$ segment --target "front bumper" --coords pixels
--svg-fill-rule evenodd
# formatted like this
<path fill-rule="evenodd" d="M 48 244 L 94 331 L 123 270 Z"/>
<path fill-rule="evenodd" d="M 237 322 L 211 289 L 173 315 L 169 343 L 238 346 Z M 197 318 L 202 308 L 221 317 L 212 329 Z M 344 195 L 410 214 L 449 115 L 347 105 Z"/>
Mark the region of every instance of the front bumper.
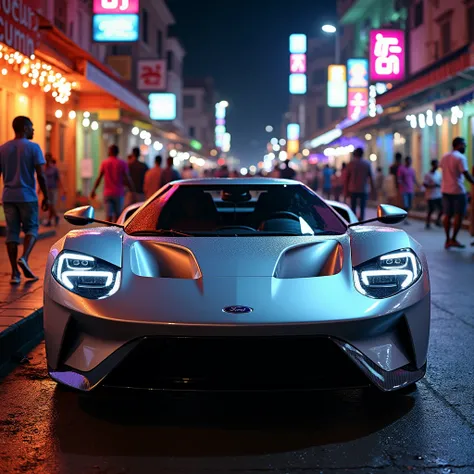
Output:
<path fill-rule="evenodd" d="M 139 323 L 119 321 L 73 312 L 46 298 L 45 311 L 56 315 L 49 321 L 64 322 L 63 328 L 58 324 L 48 331 L 46 339 L 49 373 L 54 380 L 87 393 L 99 385 L 158 390 L 214 391 L 310 390 L 374 385 L 382 391 L 397 390 L 415 382 L 425 375 L 428 343 L 430 312 L 430 294 L 412 306 L 391 314 L 365 319 L 307 324 L 244 325 L 224 326 Z"/>
<path fill-rule="evenodd" d="M 220 392 L 295 391 L 352 388 L 374 385 L 382 391 L 394 391 L 410 385 L 423 377 L 426 370 L 426 363 L 419 369 L 410 364 L 393 371 L 385 371 L 348 343 L 330 338 L 319 337 L 315 338 L 255 338 L 251 340 L 168 338 L 144 338 L 133 343 L 133 347 L 116 366 L 110 359 L 89 372 L 84 373 L 64 366 L 62 370 L 50 370 L 50 375 L 55 381 L 81 391 L 88 392 L 99 386 L 132 389 L 170 391 L 191 391 Z M 240 352 L 231 352 L 237 344 L 240 348 Z M 225 349 L 225 353 L 213 351 L 219 347 Z M 288 357 L 287 350 L 297 350 Z M 193 348 L 201 347 L 199 352 L 192 352 Z M 274 350 L 266 352 L 272 345 Z"/>

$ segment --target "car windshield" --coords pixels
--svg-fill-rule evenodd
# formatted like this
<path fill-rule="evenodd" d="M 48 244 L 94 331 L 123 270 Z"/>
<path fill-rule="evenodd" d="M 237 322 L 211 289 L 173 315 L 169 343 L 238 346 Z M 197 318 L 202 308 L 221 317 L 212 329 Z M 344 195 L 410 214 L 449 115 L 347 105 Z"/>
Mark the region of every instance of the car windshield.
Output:
<path fill-rule="evenodd" d="M 331 208 L 320 198 L 305 187 L 297 184 L 293 185 L 274 184 L 266 185 L 215 185 L 196 185 L 175 186 L 166 192 L 159 195 L 136 213 L 125 229 L 129 235 L 171 235 L 179 237 L 190 235 L 195 236 L 276 236 L 291 235 L 342 234 L 346 232 L 347 227 Z"/>

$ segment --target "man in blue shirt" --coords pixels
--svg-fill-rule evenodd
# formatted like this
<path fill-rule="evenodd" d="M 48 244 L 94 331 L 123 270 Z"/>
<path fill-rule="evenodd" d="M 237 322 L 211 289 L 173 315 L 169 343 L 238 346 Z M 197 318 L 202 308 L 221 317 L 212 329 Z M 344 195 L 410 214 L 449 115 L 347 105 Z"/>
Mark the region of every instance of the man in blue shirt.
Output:
<path fill-rule="evenodd" d="M 14 119 L 12 124 L 16 137 L 0 147 L 0 174 L 3 178 L 4 183 L 3 196 L 3 204 L 7 228 L 7 250 L 12 269 L 11 284 L 17 284 L 21 282 L 19 267 L 28 280 L 38 280 L 28 265 L 28 259 L 37 239 L 39 223 L 38 212 L 38 197 L 36 191 L 35 173 L 44 198 L 42 202 L 42 209 L 46 212 L 49 207 L 48 193 L 43 168 L 45 161 L 43 154 L 38 144 L 31 142 L 34 135 L 33 122 L 27 117 L 19 116 Z M 24 246 L 22 258 L 18 259 L 18 246 L 20 242 L 20 232 L 21 228 L 25 234 Z"/>

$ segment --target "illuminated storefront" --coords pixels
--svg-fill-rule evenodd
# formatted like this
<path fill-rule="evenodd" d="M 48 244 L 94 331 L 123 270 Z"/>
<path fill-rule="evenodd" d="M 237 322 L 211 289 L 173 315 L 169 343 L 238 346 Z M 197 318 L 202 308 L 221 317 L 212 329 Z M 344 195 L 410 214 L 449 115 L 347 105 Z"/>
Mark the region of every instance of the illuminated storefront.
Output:
<path fill-rule="evenodd" d="M 19 2 L 4 0 L 0 12 L 0 113 L 2 118 L 0 122 L 0 144 L 13 138 L 12 121 L 18 115 L 28 116 L 32 120 L 35 130 L 34 141 L 39 144 L 44 153 L 49 152 L 56 158 L 66 189 L 71 189 L 74 177 L 68 175 L 69 164 L 75 159 L 75 155 L 69 155 L 75 139 L 75 123 L 70 112 L 74 107 L 76 96 L 74 89 L 76 85 L 68 77 L 67 69 L 60 61 L 54 60 L 42 53 L 38 33 L 39 17 L 28 2 L 23 2 L 20 16 Z M 64 206 L 73 202 L 73 192 L 68 197 Z"/>

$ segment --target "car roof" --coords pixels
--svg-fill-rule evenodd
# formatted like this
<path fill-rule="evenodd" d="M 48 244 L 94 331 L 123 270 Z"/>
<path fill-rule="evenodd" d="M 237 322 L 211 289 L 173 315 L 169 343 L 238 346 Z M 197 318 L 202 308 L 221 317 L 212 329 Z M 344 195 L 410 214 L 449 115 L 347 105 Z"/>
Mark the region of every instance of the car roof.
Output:
<path fill-rule="evenodd" d="M 299 181 L 283 179 L 253 177 L 251 178 L 215 178 L 193 179 L 174 181 L 168 184 L 183 186 L 190 186 L 194 185 L 198 186 L 215 185 L 244 185 L 248 186 L 255 185 L 302 185 Z"/>

